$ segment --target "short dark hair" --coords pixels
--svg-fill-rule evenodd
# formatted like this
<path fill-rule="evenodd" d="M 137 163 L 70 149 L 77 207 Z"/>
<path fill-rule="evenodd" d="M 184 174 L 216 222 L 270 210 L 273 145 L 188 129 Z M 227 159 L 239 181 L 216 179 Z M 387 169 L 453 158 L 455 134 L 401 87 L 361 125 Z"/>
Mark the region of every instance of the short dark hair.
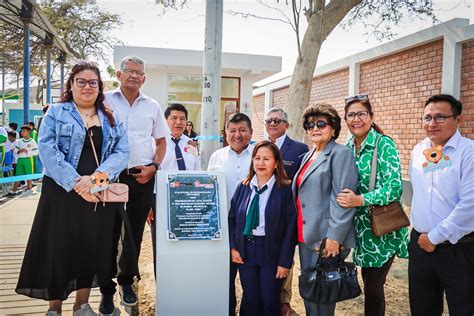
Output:
<path fill-rule="evenodd" d="M 18 127 L 18 124 L 14 122 L 10 123 L 9 122 L 9 126 L 11 129 L 16 131 Z"/>
<path fill-rule="evenodd" d="M 441 102 L 447 102 L 451 105 L 453 116 L 456 117 L 462 113 L 462 110 L 463 106 L 461 102 L 451 95 L 445 94 L 437 94 L 428 98 L 426 102 L 425 103 L 424 107 L 428 106 L 430 103 Z"/>
<path fill-rule="evenodd" d="M 327 103 L 317 103 L 307 107 L 304 111 L 303 116 L 303 124 L 307 124 L 309 117 L 315 117 L 322 116 L 328 118 L 328 124 L 334 128 L 334 134 L 333 138 L 336 139 L 338 138 L 341 128 L 341 119 L 336 109 L 331 105 Z"/>
<path fill-rule="evenodd" d="M 35 125 L 33 121 L 29 121 L 31 122 L 28 122 L 28 125 L 33 127 L 34 129 Z"/>
<path fill-rule="evenodd" d="M 177 103 L 173 103 L 175 104 L 172 104 L 166 109 L 164 114 L 166 119 L 168 118 L 171 113 L 171 111 L 177 111 L 185 113 L 185 117 L 187 121 L 188 113 L 188 112 L 184 105 Z"/>
<path fill-rule="evenodd" d="M 16 139 L 17 133 L 14 131 L 9 131 L 8 134 L 8 136 L 15 137 Z"/>
<path fill-rule="evenodd" d="M 228 127 L 229 123 L 234 123 L 246 122 L 249 128 L 252 129 L 252 126 L 250 118 L 245 114 L 243 113 L 236 113 L 231 116 L 230 117 L 226 124 L 226 130 Z"/>
<path fill-rule="evenodd" d="M 20 130 L 26 130 L 30 131 L 33 129 L 28 125 L 23 125 Z"/>

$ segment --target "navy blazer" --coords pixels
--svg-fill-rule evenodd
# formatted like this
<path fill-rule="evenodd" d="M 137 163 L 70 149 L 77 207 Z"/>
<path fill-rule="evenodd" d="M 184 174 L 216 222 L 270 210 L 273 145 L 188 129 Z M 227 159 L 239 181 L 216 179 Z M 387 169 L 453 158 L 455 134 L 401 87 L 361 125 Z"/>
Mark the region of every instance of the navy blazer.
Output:
<path fill-rule="evenodd" d="M 292 265 L 297 238 L 296 233 L 296 220 L 297 214 L 292 191 L 290 184 L 279 189 L 275 183 L 269 197 L 265 210 L 265 242 L 266 256 L 267 260 L 284 268 L 290 268 Z M 243 234 L 247 209 L 250 202 L 251 191 L 251 186 L 240 183 L 235 192 L 231 201 L 231 205 L 228 217 L 229 229 L 229 235 L 230 249 L 236 248 L 245 262 L 245 238 Z"/>
<path fill-rule="evenodd" d="M 282 156 L 286 173 L 287 173 L 288 179 L 292 180 L 299 169 L 300 166 L 305 153 L 306 153 L 310 150 L 306 144 L 293 140 L 287 135 L 280 149 L 280 152 Z"/>

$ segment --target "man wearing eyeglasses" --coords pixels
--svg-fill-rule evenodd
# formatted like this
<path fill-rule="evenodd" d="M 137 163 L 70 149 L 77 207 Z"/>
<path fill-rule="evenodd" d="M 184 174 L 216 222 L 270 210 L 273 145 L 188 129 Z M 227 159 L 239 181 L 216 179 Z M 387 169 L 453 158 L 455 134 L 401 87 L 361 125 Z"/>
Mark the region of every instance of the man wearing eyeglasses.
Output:
<path fill-rule="evenodd" d="M 106 101 L 117 113 L 127 131 L 130 148 L 130 156 L 127 168 L 120 175 L 120 182 L 127 184 L 129 188 L 129 202 L 125 205 L 136 253 L 136 263 L 138 260 L 146 219 L 153 202 L 154 177 L 164 157 L 166 150 L 166 136 L 170 133 L 160 105 L 157 101 L 143 94 L 140 90 L 145 81 L 145 63 L 141 58 L 134 56 L 127 56 L 121 60 L 120 69 L 115 73 L 121 87 L 105 93 Z M 131 286 L 135 280 L 127 267 L 121 267 L 117 280 L 120 286 L 120 292 L 123 304 L 127 306 L 133 306 L 137 304 L 137 298 Z M 111 280 L 109 286 L 101 288 L 102 298 L 99 308 L 100 314 L 109 315 L 113 313 L 115 308 L 113 301 L 113 296 L 116 284 Z M 130 249 L 123 249 L 121 256 L 130 253 Z M 115 245 L 113 251 L 117 251 Z M 118 235 L 115 240 L 118 242 Z"/>
<path fill-rule="evenodd" d="M 413 227 L 411 234 L 409 250 L 409 286 L 410 306 L 412 315 L 441 315 L 443 311 L 443 293 L 446 297 L 450 315 L 474 315 L 474 227 L 474 141 L 461 136 L 459 129 L 463 120 L 461 102 L 450 95 L 441 94 L 432 96 L 426 102 L 421 122 L 428 137 L 416 145 L 412 153 L 410 174 L 413 187 L 413 196 L 411 212 L 411 220 Z"/>
<path fill-rule="evenodd" d="M 266 112 L 265 127 L 270 141 L 274 142 L 278 147 L 282 156 L 285 170 L 289 179 L 293 180 L 294 176 L 299 169 L 303 156 L 309 149 L 306 144 L 293 140 L 286 134 L 286 132 L 289 126 L 287 113 L 282 108 L 272 108 Z M 291 315 L 291 305 L 290 305 L 292 293 L 292 268 L 283 284 L 281 294 L 281 315 Z"/>

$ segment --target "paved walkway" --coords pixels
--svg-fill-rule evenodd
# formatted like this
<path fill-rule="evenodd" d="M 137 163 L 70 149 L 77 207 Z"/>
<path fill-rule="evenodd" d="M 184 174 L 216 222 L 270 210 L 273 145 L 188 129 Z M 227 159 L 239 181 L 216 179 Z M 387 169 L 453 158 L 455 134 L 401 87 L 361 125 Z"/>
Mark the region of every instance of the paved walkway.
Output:
<path fill-rule="evenodd" d="M 0 206 L 0 315 L 44 315 L 48 307 L 48 303 L 42 300 L 32 299 L 14 292 L 31 226 L 35 213 L 39 197 L 40 185 L 29 192 L 24 193 L 17 197 L 6 202 Z M 90 303 L 93 309 L 98 313 L 98 307 L 100 300 L 100 293 L 98 289 L 95 289 L 91 292 Z M 74 300 L 74 292 L 64 303 L 63 308 L 63 315 L 72 315 L 72 308 Z M 119 307 L 122 316 L 129 315 L 119 303 L 118 293 L 115 298 L 117 307 Z"/>

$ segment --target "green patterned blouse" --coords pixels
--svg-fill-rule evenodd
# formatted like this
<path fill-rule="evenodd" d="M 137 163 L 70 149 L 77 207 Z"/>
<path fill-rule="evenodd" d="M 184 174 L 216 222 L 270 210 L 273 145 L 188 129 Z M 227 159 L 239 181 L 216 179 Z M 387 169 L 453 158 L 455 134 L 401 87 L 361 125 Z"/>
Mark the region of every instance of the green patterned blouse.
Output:
<path fill-rule="evenodd" d="M 378 237 L 374 235 L 371 228 L 369 215 L 368 206 L 372 204 L 381 205 L 386 205 L 393 201 L 399 201 L 402 193 L 402 182 L 400 160 L 394 141 L 388 137 L 382 137 L 379 142 L 377 162 L 377 167 L 376 182 L 374 191 L 369 192 L 370 175 L 372 159 L 372 155 L 375 149 L 376 140 L 380 134 L 372 128 L 369 132 L 361 147 L 360 151 L 356 155 L 354 140 L 353 136 L 349 139 L 347 145 L 354 153 L 359 175 L 359 194 L 363 194 L 364 206 L 357 208 L 357 212 L 354 219 L 356 232 L 356 247 L 353 254 L 354 262 L 361 267 L 381 267 L 395 254 L 401 258 L 408 258 L 408 230 L 406 227 L 394 232 Z"/>

